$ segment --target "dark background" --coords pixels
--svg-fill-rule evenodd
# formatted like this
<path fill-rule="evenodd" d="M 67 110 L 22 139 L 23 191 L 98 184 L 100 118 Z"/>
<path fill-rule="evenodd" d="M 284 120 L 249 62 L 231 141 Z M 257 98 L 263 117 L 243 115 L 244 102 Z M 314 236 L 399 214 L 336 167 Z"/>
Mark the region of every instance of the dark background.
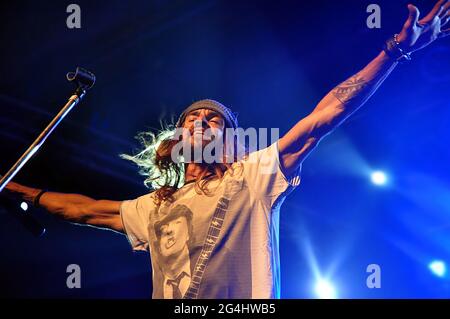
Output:
<path fill-rule="evenodd" d="M 56 191 L 80 193 L 99 199 L 121 200 L 134 198 L 148 192 L 136 168 L 117 154 L 135 152 L 139 146 L 133 137 L 140 131 L 158 129 L 160 120 L 170 120 L 196 99 L 215 98 L 238 112 L 241 126 L 277 128 L 283 133 L 312 110 L 321 98 L 337 84 L 359 70 L 380 52 L 384 40 L 400 29 L 407 17 L 406 1 L 376 1 L 381 7 L 382 29 L 368 29 L 366 8 L 371 1 L 118 1 L 77 1 L 81 8 L 81 29 L 67 29 L 66 22 L 68 1 L 12 1 L 0 3 L 0 155 L 0 173 L 4 174 L 60 109 L 74 89 L 64 76 L 79 65 L 91 70 L 97 75 L 97 84 L 62 123 L 35 157 L 24 167 L 14 180 L 24 184 Z M 413 62 L 399 66 L 367 104 L 322 143 L 303 165 L 302 185 L 286 201 L 281 211 L 282 298 L 314 298 L 314 284 L 319 276 L 332 281 L 340 298 L 450 298 L 449 276 L 435 277 L 427 266 L 435 258 L 450 263 L 450 234 L 449 130 L 450 36 L 413 55 Z M 33 213 L 48 228 L 45 237 L 36 239 L 6 211 L 0 209 L 0 296 L 19 298 L 148 298 L 151 294 L 151 272 L 148 255 L 132 253 L 124 236 L 115 233 L 64 223 L 39 210 Z M 366 267 L 373 263 L 380 265 L 382 272 L 382 289 L 368 289 Z M 82 289 L 68 289 L 66 267 L 70 264 L 81 265 Z M 369 174 L 373 169 L 383 169 L 390 175 L 386 188 L 371 185 Z M 430 10 L 435 1 L 414 1 L 423 14 Z"/>

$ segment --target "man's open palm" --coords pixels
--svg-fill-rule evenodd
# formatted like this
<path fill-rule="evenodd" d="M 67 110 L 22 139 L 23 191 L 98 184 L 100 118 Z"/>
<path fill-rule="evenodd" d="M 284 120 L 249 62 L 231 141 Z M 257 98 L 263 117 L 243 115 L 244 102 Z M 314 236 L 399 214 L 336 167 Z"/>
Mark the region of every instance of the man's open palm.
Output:
<path fill-rule="evenodd" d="M 398 36 L 398 42 L 400 43 L 400 47 L 407 52 L 414 52 L 428 45 L 437 39 L 450 35 L 450 28 L 444 28 L 450 20 L 450 0 L 439 0 L 430 12 L 423 18 L 419 20 L 420 13 L 417 7 L 408 4 L 409 16 L 404 25 L 402 30 Z"/>

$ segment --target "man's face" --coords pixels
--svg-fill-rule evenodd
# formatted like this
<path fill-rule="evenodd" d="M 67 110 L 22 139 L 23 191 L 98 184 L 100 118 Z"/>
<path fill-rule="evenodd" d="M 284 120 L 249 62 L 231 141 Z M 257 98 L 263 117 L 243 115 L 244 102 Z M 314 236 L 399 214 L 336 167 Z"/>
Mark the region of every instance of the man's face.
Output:
<path fill-rule="evenodd" d="M 203 147 L 215 139 L 221 139 L 223 135 L 223 131 L 225 126 L 225 122 L 222 116 L 218 113 L 212 110 L 206 109 L 199 109 L 189 113 L 186 117 L 183 127 L 187 129 L 183 134 L 183 138 L 185 141 L 188 137 L 190 139 L 191 145 L 201 145 L 203 149 Z"/>
<path fill-rule="evenodd" d="M 161 253 L 164 257 L 168 257 L 180 253 L 186 244 L 189 239 L 188 224 L 185 216 L 181 216 L 164 224 L 160 228 L 161 232 L 160 247 Z"/>

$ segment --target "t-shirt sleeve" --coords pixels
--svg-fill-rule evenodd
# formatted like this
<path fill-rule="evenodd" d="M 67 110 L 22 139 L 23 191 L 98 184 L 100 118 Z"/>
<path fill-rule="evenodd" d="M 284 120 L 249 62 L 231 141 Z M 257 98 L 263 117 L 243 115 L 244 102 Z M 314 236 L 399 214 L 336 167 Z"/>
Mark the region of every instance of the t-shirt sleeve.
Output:
<path fill-rule="evenodd" d="M 149 201 L 151 201 L 148 194 L 132 200 L 126 200 L 121 203 L 120 209 L 120 213 L 125 232 L 133 250 L 136 251 L 148 251 L 149 247 L 148 240 L 148 228 L 150 213 Z"/>
<path fill-rule="evenodd" d="M 301 164 L 291 176 L 285 176 L 281 169 L 279 157 L 278 141 L 268 147 L 249 154 L 246 160 L 243 161 L 244 171 L 244 177 L 249 187 L 255 196 L 263 201 L 271 207 L 281 198 L 288 195 L 292 190 L 300 184 Z"/>

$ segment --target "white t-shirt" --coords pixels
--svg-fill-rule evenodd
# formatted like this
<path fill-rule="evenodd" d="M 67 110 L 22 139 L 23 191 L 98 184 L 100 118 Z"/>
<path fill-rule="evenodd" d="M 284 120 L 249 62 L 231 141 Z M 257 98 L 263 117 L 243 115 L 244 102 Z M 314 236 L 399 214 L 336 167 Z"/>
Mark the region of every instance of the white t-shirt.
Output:
<path fill-rule="evenodd" d="M 153 298 L 201 298 L 205 299 L 252 298 L 280 298 L 279 229 L 279 209 L 287 194 L 300 183 L 300 166 L 295 174 L 288 179 L 282 173 L 279 162 L 278 142 L 268 147 L 250 154 L 246 159 L 233 164 L 233 169 L 226 172 L 222 180 L 213 180 L 208 183 L 209 194 L 198 194 L 194 188 L 194 183 L 187 184 L 174 193 L 174 202 L 164 201 L 159 207 L 154 204 L 152 193 L 122 203 L 120 211 L 124 227 L 132 248 L 150 252 L 153 272 Z"/>

